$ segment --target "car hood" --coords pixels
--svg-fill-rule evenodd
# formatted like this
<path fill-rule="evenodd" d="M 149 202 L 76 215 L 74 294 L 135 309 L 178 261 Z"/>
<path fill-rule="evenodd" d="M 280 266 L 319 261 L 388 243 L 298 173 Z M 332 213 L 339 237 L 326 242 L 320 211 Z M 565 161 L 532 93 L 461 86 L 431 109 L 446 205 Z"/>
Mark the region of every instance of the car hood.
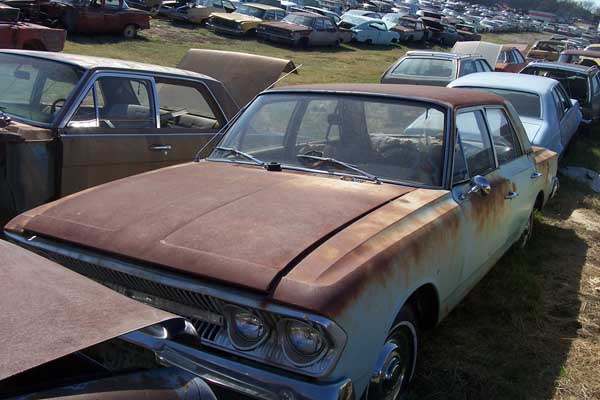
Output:
<path fill-rule="evenodd" d="M 211 16 L 215 18 L 218 18 L 223 20 L 234 21 L 239 23 L 244 22 L 261 22 L 263 21 L 259 18 L 243 14 L 237 13 L 213 13 Z"/>
<path fill-rule="evenodd" d="M 0 279 L 2 283 L 0 298 L 2 309 L 0 316 L 0 381 L 4 379 L 80 350 L 122 335 L 175 317 L 170 314 L 132 300 L 59 265 L 6 241 L 0 240 Z"/>
<path fill-rule="evenodd" d="M 268 291 L 273 281 L 284 274 L 320 243 L 359 218 L 414 189 L 408 187 L 389 184 L 378 185 L 370 182 L 354 182 L 317 174 L 290 171 L 270 172 L 260 167 L 220 162 L 201 161 L 167 168 L 135 176 L 84 191 L 22 214 L 7 225 L 7 230 L 20 230 L 68 241 L 91 248 L 191 274 L 261 291 Z"/>

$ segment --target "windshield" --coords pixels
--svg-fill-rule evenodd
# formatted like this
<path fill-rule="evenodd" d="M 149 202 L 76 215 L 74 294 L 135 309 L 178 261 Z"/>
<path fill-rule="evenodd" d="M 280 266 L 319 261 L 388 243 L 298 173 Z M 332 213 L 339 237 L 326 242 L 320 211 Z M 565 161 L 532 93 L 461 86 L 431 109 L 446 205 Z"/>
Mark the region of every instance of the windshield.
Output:
<path fill-rule="evenodd" d="M 255 17 L 258 18 L 262 18 L 264 13 L 264 10 L 247 5 L 241 5 L 236 11 L 236 13 L 242 14 Z"/>
<path fill-rule="evenodd" d="M 440 109 L 430 104 L 364 96 L 316 94 L 292 94 L 276 93 L 259 96 L 232 126 L 208 159 L 213 160 L 249 163 L 248 155 L 266 163 L 275 162 L 282 164 L 283 168 L 302 169 L 366 177 L 370 175 L 385 181 L 398 181 L 417 186 L 441 186 L 444 155 L 445 114 Z M 348 164 L 363 172 L 359 174 L 340 163 Z M 326 161 L 318 158 L 335 159 Z"/>
<path fill-rule="evenodd" d="M 511 103 L 515 108 L 520 116 L 530 118 L 541 119 L 541 100 L 538 94 L 512 90 L 478 87 L 477 89 L 496 94 L 502 97 Z"/>
<path fill-rule="evenodd" d="M 50 124 L 79 81 L 83 73 L 81 69 L 67 64 L 26 56 L 11 54 L 0 54 L 0 109 L 11 116 L 42 124 Z"/>
<path fill-rule="evenodd" d="M 392 75 L 426 76 L 440 78 L 451 78 L 453 73 L 453 62 L 450 60 L 439 60 L 427 58 L 406 58 L 392 71 Z"/>
<path fill-rule="evenodd" d="M 290 14 L 284 18 L 283 21 L 300 25 L 303 25 L 308 27 L 312 26 L 313 20 L 313 18 L 307 16 L 301 15 Z"/>

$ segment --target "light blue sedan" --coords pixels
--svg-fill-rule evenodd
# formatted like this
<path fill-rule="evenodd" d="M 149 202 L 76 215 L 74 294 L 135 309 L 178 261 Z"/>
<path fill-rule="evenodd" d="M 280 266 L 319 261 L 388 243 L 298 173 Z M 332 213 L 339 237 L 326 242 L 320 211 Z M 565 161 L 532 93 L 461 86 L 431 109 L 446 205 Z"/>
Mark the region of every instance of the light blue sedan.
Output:
<path fill-rule="evenodd" d="M 576 132 L 582 119 L 582 113 L 578 101 L 570 98 L 560 83 L 553 79 L 538 76 L 492 72 L 469 74 L 450 83 L 447 87 L 477 88 L 500 95 L 512 103 L 520 117 L 532 144 L 547 148 L 559 154 L 563 153 L 569 142 Z"/>
<path fill-rule="evenodd" d="M 375 19 L 364 17 L 354 17 L 354 20 L 362 20 L 351 29 L 353 33 L 353 40 L 362 43 L 378 45 L 389 45 L 393 43 L 397 43 L 399 40 L 399 33 L 390 29 L 397 25 L 392 22 L 379 19 Z"/>

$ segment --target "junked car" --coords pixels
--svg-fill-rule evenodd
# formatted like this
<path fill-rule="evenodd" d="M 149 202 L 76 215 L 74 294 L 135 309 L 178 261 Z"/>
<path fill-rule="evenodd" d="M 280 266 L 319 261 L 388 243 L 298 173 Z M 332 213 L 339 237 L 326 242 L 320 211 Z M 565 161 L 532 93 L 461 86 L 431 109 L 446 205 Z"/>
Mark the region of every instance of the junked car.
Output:
<path fill-rule="evenodd" d="M 275 21 L 283 19 L 286 15 L 286 11 L 278 7 L 256 3 L 243 3 L 232 13 L 212 13 L 207 26 L 217 32 L 222 33 L 236 35 L 255 35 L 257 27 L 262 21 Z"/>
<path fill-rule="evenodd" d="M 330 17 L 313 13 L 301 12 L 295 12 L 288 14 L 282 21 L 270 21 L 261 23 L 257 28 L 257 34 L 259 37 L 267 40 L 305 48 L 315 46 L 337 46 L 343 42 L 343 35 Z"/>
<path fill-rule="evenodd" d="M 449 47 L 453 46 L 456 42 L 460 40 L 460 37 L 455 27 L 444 23 L 440 20 L 434 19 L 435 18 L 422 17 L 421 20 L 425 26 L 429 33 L 428 36 L 430 42 L 436 43 L 440 45 Z"/>
<path fill-rule="evenodd" d="M 481 40 L 481 36 L 473 25 L 467 24 L 457 24 L 455 26 L 459 35 L 461 40 L 466 41 L 477 41 Z"/>
<path fill-rule="evenodd" d="M 216 400 L 215 395 L 205 381 L 168 361 L 177 363 L 165 348 L 159 348 L 160 342 L 168 342 L 168 337 L 188 340 L 194 335 L 190 323 L 177 316 L 133 300 L 44 258 L 0 239 L 0 274 L 3 286 L 0 296 L 0 301 L 5 309 L 0 318 L 3 344 L 0 348 L 0 394 L 1 398 L 36 399 L 105 399 L 158 400 L 177 399 Z"/>
<path fill-rule="evenodd" d="M 528 52 L 527 57 L 531 59 L 535 59 L 551 61 L 556 61 L 562 51 L 570 49 L 572 47 L 567 43 L 562 41 L 550 40 L 542 40 L 535 42 Z"/>
<path fill-rule="evenodd" d="M 528 63 L 523 53 L 526 52 L 528 46 L 523 44 L 503 44 L 501 52 L 495 65 L 495 70 L 499 72 L 508 72 L 517 73 L 521 71 Z"/>
<path fill-rule="evenodd" d="M 363 22 L 355 26 L 351 29 L 353 33 L 353 40 L 360 43 L 379 45 L 390 45 L 399 41 L 399 33 L 392 29 L 395 25 L 394 23 L 381 20 L 366 18 L 362 18 Z"/>
<path fill-rule="evenodd" d="M 129 7 L 124 0 L 55 0 L 47 1 L 43 0 L 39 2 L 25 3 L 20 6 L 28 18 L 41 23 L 59 24 L 69 32 L 88 34 L 120 34 L 127 38 L 132 38 L 136 36 L 139 30 L 148 29 L 150 25 L 150 14 L 144 11 Z"/>
<path fill-rule="evenodd" d="M 472 90 L 394 85 L 341 85 L 325 84 L 272 89 L 260 94 L 229 127 L 207 159 L 142 174 L 106 184 L 24 213 L 7 224 L 5 234 L 11 240 L 133 298 L 188 319 L 197 334 L 197 340 L 158 342 L 188 370 L 247 397 L 265 399 L 395 399 L 404 394 L 413 375 L 423 332 L 440 322 L 511 246 L 525 247 L 533 231 L 533 212 L 544 205 L 556 188 L 556 153 L 531 147 L 515 110 L 500 96 Z"/>
<path fill-rule="evenodd" d="M 569 97 L 578 101 L 582 109 L 584 128 L 589 129 L 600 122 L 600 70 L 596 67 L 590 67 L 582 65 L 538 61 L 531 63 L 521 71 L 521 73 L 547 77 L 557 80 L 561 83 L 566 90 Z"/>
<path fill-rule="evenodd" d="M 203 25 L 208 21 L 212 13 L 222 12 L 223 13 L 230 13 L 236 10 L 235 4 L 228 0 L 192 0 L 194 1 L 176 2 L 164 2 L 159 10 L 159 14 L 173 20 L 199 24 Z"/>
<path fill-rule="evenodd" d="M 577 64 L 586 66 L 590 67 L 595 66 L 597 67 L 600 66 L 600 51 L 586 50 L 566 50 L 561 53 L 558 60 L 559 63 Z"/>
<path fill-rule="evenodd" d="M 253 97 L 278 78 L 282 71 L 294 66 L 288 61 L 236 53 L 214 52 L 207 50 L 190 50 L 180 64 L 180 69 L 109 59 L 58 53 L 6 50 L 0 52 L 0 106 L 3 112 L 0 117 L 0 217 L 9 216 L 68 194 L 112 180 L 193 159 L 197 149 L 203 145 Z M 195 70 L 212 74 L 219 80 L 191 71 Z"/>
<path fill-rule="evenodd" d="M 428 40 L 429 35 L 422 21 L 418 19 L 405 16 L 395 17 L 388 14 L 383 17 L 384 21 L 394 22 L 396 24 L 390 29 L 399 33 L 399 41 L 404 42 L 424 42 Z"/>
<path fill-rule="evenodd" d="M 0 48 L 15 49 L 43 50 L 48 51 L 63 51 L 66 36 L 66 31 L 63 29 L 56 29 L 32 23 L 20 21 L 20 9 L 0 3 Z"/>
<path fill-rule="evenodd" d="M 576 132 L 582 119 L 582 114 L 577 100 L 571 100 L 560 83 L 553 79 L 523 74 L 504 75 L 498 72 L 469 74 L 452 82 L 447 86 L 458 88 L 469 88 L 486 91 L 503 97 L 514 106 L 526 131 L 530 142 L 534 145 L 546 148 L 562 155 Z"/>
<path fill-rule="evenodd" d="M 380 83 L 389 83 L 423 85 L 445 86 L 450 82 L 461 76 L 477 72 L 490 72 L 492 69 L 484 57 L 480 55 L 463 55 L 454 53 L 450 53 L 423 51 L 408 51 L 406 55 L 391 65 L 382 75 L 380 79 Z"/>

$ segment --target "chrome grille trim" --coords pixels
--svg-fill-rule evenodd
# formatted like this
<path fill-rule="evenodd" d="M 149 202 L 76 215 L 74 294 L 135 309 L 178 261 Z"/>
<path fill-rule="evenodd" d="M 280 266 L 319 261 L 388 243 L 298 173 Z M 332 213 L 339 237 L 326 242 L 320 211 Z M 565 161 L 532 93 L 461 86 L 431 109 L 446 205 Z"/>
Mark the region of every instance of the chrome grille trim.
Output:
<path fill-rule="evenodd" d="M 165 270 L 120 260 L 72 245 L 63 243 L 56 243 L 50 240 L 36 236 L 28 238 L 5 231 L 9 239 L 24 247 L 130 297 L 127 291 L 133 289 L 142 293 L 160 298 L 165 295 L 166 299 L 213 312 L 223 317 L 222 305 L 229 303 L 253 308 L 270 326 L 272 335 L 259 347 L 250 351 L 240 351 L 235 348 L 228 337 L 226 327 L 209 323 L 173 310 L 166 310 L 182 316 L 192 322 L 201 338 L 201 345 L 224 351 L 265 364 L 311 377 L 323 377 L 331 372 L 342 352 L 346 342 L 346 334 L 336 323 L 322 316 L 293 309 L 266 301 L 265 296 L 215 283 L 207 284 L 203 281 Z M 331 348 L 323 358 L 313 365 L 303 368 L 295 367 L 288 362 L 282 350 L 275 330 L 278 321 L 284 318 L 294 318 L 318 324 L 328 335 L 331 342 Z M 150 304 L 158 308 L 156 304 Z"/>

